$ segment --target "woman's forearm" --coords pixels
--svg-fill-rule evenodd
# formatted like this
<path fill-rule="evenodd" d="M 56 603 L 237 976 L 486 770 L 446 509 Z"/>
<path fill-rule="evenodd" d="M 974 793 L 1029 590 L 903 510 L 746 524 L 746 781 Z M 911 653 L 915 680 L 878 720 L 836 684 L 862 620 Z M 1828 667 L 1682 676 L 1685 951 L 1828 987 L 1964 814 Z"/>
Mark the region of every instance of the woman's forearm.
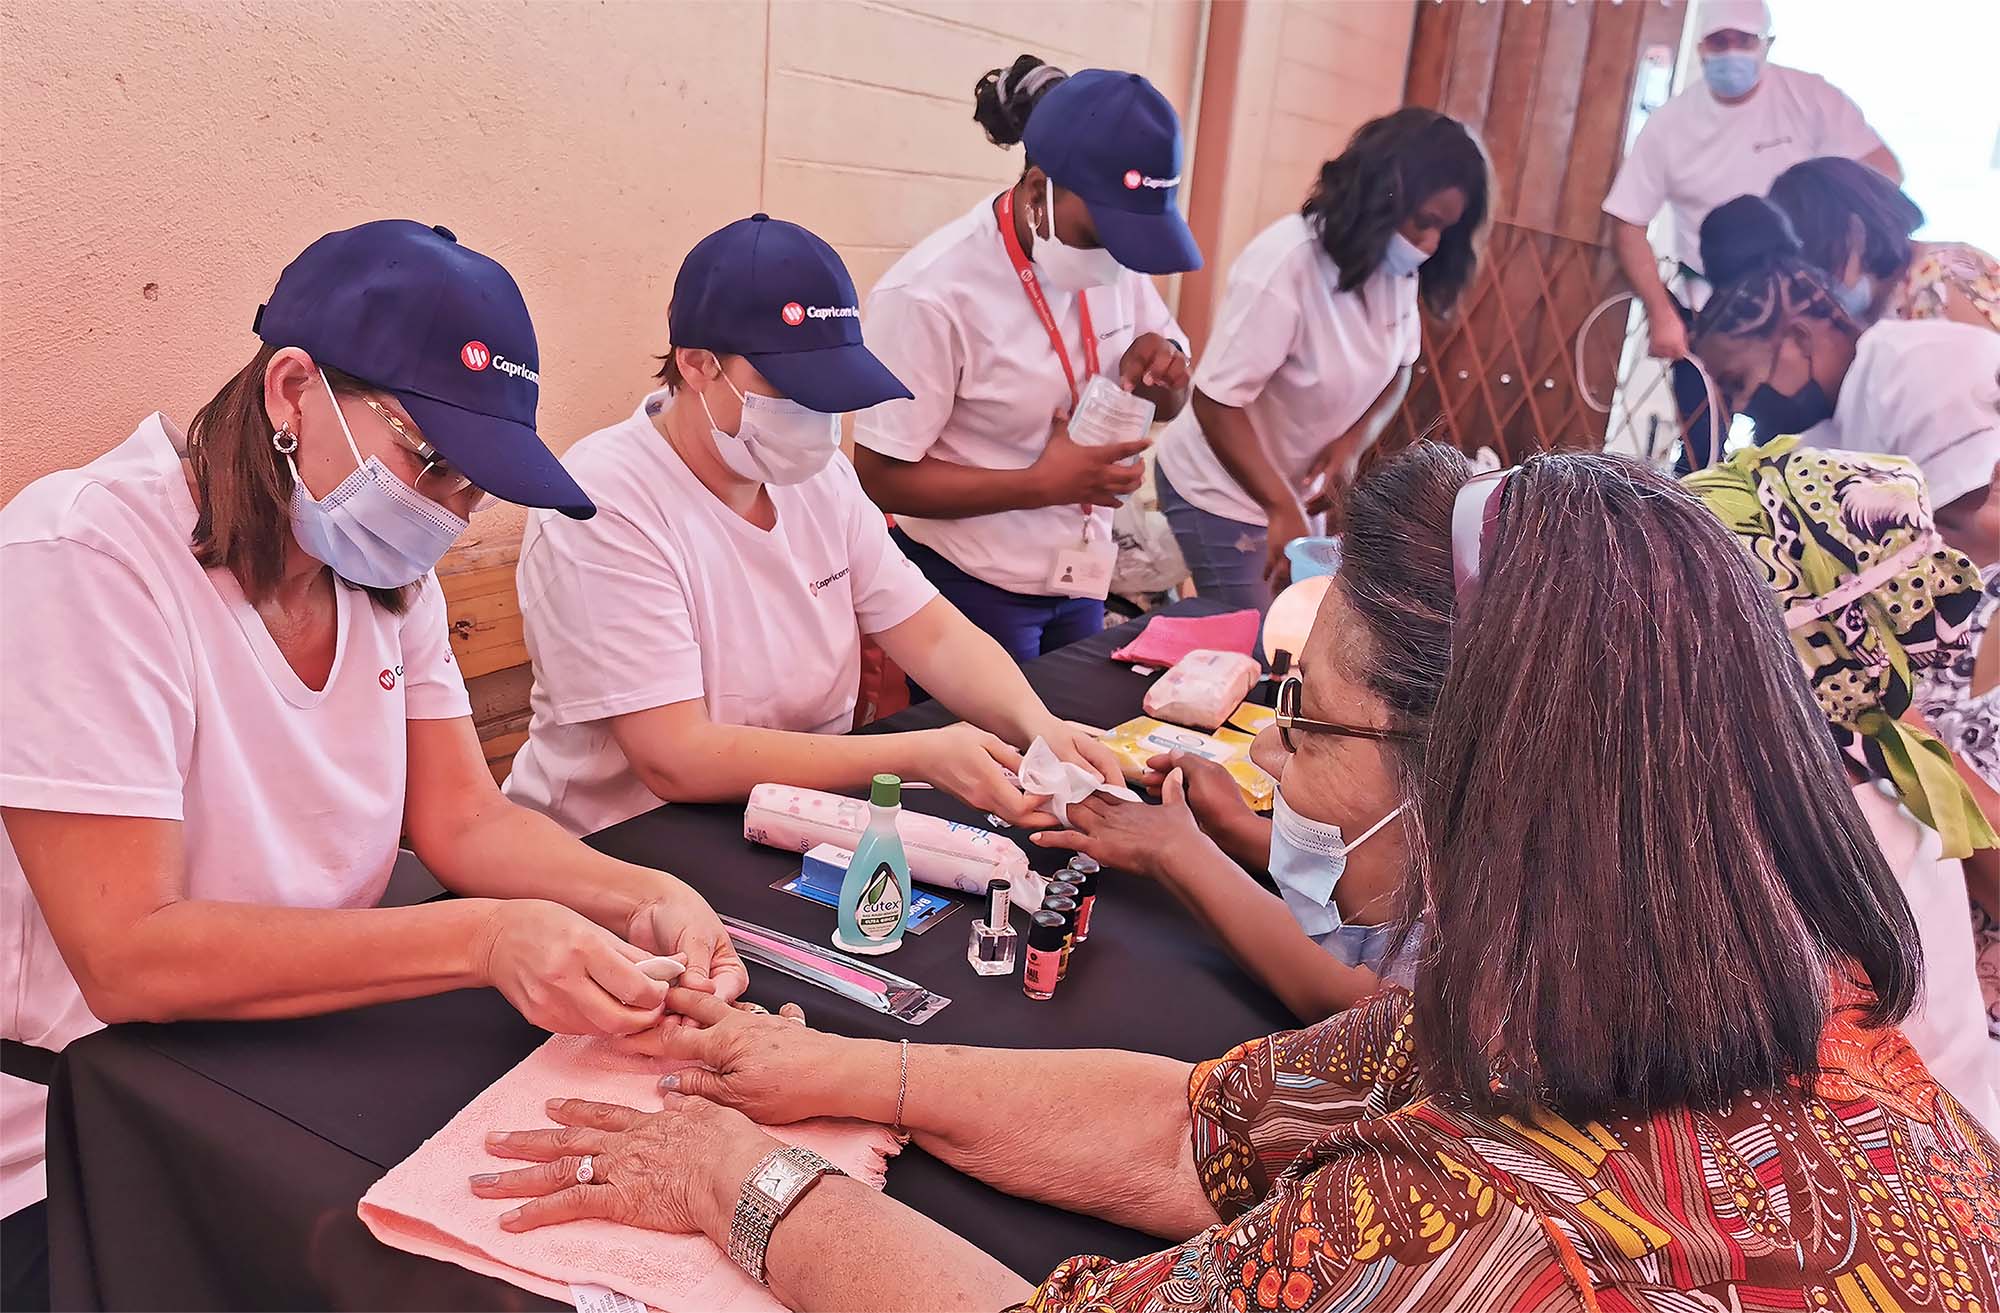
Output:
<path fill-rule="evenodd" d="M 496 910 L 491 901 L 462 899 L 407 908 L 311 909 L 188 900 L 171 903 L 138 920 L 114 948 L 76 974 L 93 1014 L 106 1023 L 195 1019 L 245 1020 L 299 1017 L 485 985 Z"/>
<path fill-rule="evenodd" d="M 927 456 L 913 462 L 900 461 L 863 449 L 856 452 L 856 470 L 871 500 L 888 513 L 933 518 L 962 518 L 1049 505 L 1053 503 L 1036 467 L 995 470 L 962 465 Z"/>
<path fill-rule="evenodd" d="M 1281 899 L 1261 886 L 1213 843 L 1179 853 L 1166 873 L 1167 883 L 1198 918 L 1208 925 L 1239 965 L 1263 983 L 1302 1023 L 1315 1023 L 1348 1007 L 1377 990 L 1381 982 L 1374 972 L 1341 963 L 1307 937 Z"/>
<path fill-rule="evenodd" d="M 977 627 L 947 600 L 939 596 L 908 619 L 875 636 L 886 654 L 939 702 L 962 719 L 1023 748 L 1053 719 L 1020 667 L 992 637 Z"/>
<path fill-rule="evenodd" d="M 1032 1292 L 1027 1283 L 977 1246 L 863 1183 L 844 1177 L 823 1177 L 771 1230 L 765 1252 L 765 1278 L 773 1294 L 785 1307 L 807 1313 L 864 1313 L 928 1313 L 939 1310 L 975 1310 L 986 1313 L 1019 1303 Z M 702 1229 L 725 1252 L 741 1186 L 773 1143 L 759 1134 L 723 1148 L 719 1161 L 710 1163 Z"/>
<path fill-rule="evenodd" d="M 1223 467 L 1258 505 L 1268 511 L 1279 506 L 1299 504 L 1299 492 L 1285 480 L 1243 409 L 1214 401 L 1197 388 L 1193 394 L 1193 405 L 1200 429 Z"/>
<path fill-rule="evenodd" d="M 856 736 L 789 731 L 715 723 L 701 717 L 670 719 L 672 707 L 617 718 L 612 730 L 640 778 L 655 795 L 668 802 L 740 802 L 759 784 L 774 781 L 833 792 L 864 787 L 875 773 L 886 772 L 922 779 L 926 771 L 921 733 Z"/>
<path fill-rule="evenodd" d="M 1111 1050 L 1053 1051 L 989 1049 L 912 1043 L 902 1124 L 926 1151 L 1003 1192 L 1101 1218 L 1168 1239 L 1184 1239 L 1217 1220 L 1193 1169 L 1188 1097 L 1190 1065 L 1158 1056 Z M 903 1051 L 897 1043 L 855 1040 L 844 1047 L 842 1080 L 826 1082 L 839 1102 L 833 1113 L 892 1125 L 896 1120 Z"/>

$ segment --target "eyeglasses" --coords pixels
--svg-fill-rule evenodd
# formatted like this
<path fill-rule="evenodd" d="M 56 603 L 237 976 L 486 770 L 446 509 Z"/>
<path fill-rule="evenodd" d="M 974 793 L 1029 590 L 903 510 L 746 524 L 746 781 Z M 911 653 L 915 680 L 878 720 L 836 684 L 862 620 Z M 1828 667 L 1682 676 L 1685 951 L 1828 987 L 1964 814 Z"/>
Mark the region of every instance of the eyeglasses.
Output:
<path fill-rule="evenodd" d="M 1301 677 L 1291 674 L 1280 682 L 1276 702 L 1275 722 L 1281 742 L 1287 752 L 1296 752 L 1300 746 L 1293 735 L 1314 733 L 1376 741 L 1408 741 L 1416 738 L 1410 731 L 1348 725 L 1306 718 L 1298 714 L 1302 705 L 1303 683 Z"/>
<path fill-rule="evenodd" d="M 364 399 L 364 404 L 387 424 L 400 444 L 425 463 L 412 487 L 421 495 L 441 503 L 448 501 L 474 485 L 472 479 L 450 465 L 432 445 L 410 432 L 405 421 L 373 399 Z"/>

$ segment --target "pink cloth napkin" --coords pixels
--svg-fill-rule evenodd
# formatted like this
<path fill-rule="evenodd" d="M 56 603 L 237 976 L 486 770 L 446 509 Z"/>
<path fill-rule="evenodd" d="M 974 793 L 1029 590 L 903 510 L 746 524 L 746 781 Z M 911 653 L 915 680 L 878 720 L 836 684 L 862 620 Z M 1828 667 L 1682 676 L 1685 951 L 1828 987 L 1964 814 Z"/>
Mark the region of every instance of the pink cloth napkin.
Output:
<path fill-rule="evenodd" d="M 1209 649 L 1255 656 L 1260 623 L 1260 613 L 1253 608 L 1210 616 L 1186 617 L 1159 615 L 1152 618 L 1134 641 L 1111 654 L 1113 660 L 1163 668 L 1171 667 L 1191 652 L 1200 649 Z"/>
<path fill-rule="evenodd" d="M 490 1131 L 533 1129 L 551 1125 L 544 1106 L 551 1097 L 572 1097 L 653 1110 L 662 1104 L 655 1085 L 660 1075 L 687 1065 L 628 1055 L 604 1042 L 573 1036 L 554 1036 L 481 1094 L 444 1127 L 374 1185 L 359 1203 L 360 1217 L 379 1240 L 395 1248 L 459 1265 L 567 1303 L 572 1285 L 597 1285 L 619 1291 L 665 1313 L 780 1311 L 781 1306 L 702 1235 L 667 1235 L 597 1220 L 578 1221 L 518 1234 L 501 1230 L 497 1219 L 521 1201 L 480 1199 L 469 1193 L 468 1176 L 527 1165 L 489 1156 L 483 1142 Z M 821 1119 L 770 1129 L 778 1138 L 816 1151 L 850 1174 L 880 1189 L 898 1142 L 888 1128 L 856 1121 Z"/>

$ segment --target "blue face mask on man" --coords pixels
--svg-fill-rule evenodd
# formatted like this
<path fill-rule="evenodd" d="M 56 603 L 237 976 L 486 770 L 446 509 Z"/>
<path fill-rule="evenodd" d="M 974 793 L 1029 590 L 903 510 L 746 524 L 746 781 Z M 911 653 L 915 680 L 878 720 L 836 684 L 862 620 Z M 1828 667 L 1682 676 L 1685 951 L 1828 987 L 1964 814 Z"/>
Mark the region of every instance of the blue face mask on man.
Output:
<path fill-rule="evenodd" d="M 1734 100 L 1746 95 L 1755 87 L 1761 76 L 1763 61 L 1761 53 L 1750 51 L 1728 51 L 1720 54 L 1703 54 L 1700 58 L 1705 82 L 1716 95 L 1728 100 Z"/>
<path fill-rule="evenodd" d="M 1380 972 L 1393 925 L 1351 925 L 1344 922 L 1333 893 L 1347 866 L 1348 855 L 1402 813 L 1404 805 L 1398 805 L 1351 843 L 1346 841 L 1339 826 L 1301 816 L 1289 807 L 1281 787 L 1275 795 L 1269 870 L 1289 911 L 1307 934 L 1340 961 Z"/>

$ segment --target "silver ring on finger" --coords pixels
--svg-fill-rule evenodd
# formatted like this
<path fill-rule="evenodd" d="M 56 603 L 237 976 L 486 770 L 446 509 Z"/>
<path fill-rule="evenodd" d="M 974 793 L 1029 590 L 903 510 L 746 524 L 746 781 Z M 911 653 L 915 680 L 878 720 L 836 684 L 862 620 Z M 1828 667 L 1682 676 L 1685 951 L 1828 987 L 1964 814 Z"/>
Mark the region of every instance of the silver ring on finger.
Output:
<path fill-rule="evenodd" d="M 590 1185 L 595 1179 L 594 1155 L 586 1154 L 581 1159 L 575 1173 L 575 1180 L 580 1184 Z"/>

